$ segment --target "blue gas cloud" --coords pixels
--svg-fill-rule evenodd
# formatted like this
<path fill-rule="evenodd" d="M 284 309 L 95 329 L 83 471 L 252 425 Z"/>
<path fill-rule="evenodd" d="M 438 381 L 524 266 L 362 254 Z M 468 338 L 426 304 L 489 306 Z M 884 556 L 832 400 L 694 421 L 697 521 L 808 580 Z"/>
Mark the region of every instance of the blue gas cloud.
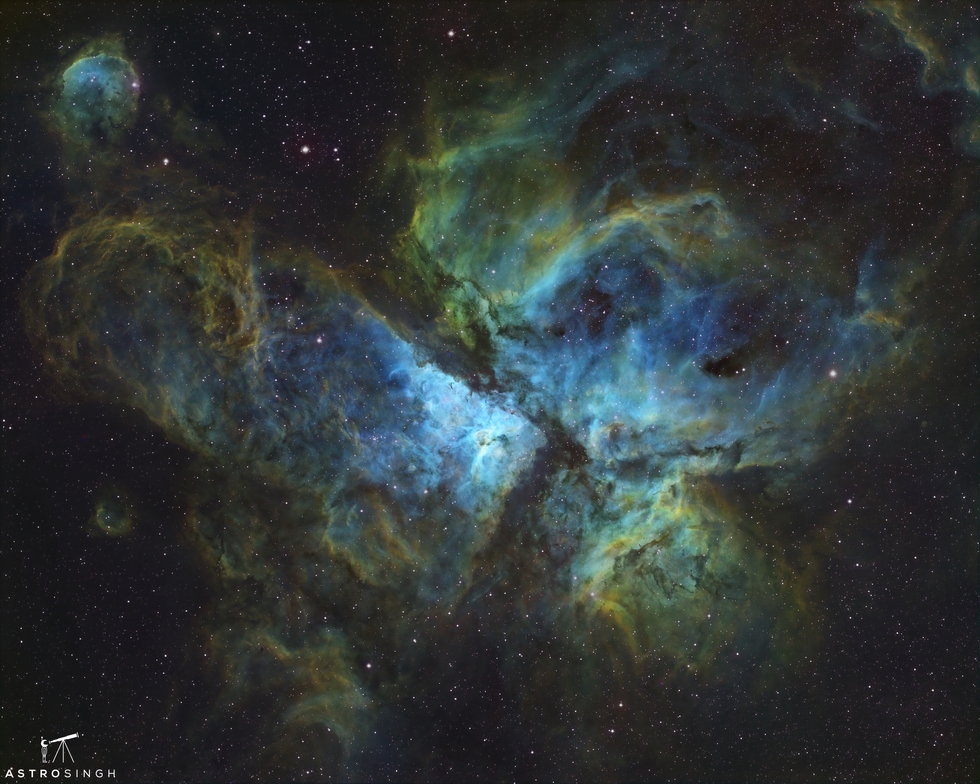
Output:
<path fill-rule="evenodd" d="M 75 143 L 83 144 L 101 140 L 118 142 L 136 117 L 140 86 L 138 77 L 130 64 L 120 57 L 103 53 L 78 59 L 64 71 L 61 91 L 55 109 L 56 116 L 67 138 Z"/>

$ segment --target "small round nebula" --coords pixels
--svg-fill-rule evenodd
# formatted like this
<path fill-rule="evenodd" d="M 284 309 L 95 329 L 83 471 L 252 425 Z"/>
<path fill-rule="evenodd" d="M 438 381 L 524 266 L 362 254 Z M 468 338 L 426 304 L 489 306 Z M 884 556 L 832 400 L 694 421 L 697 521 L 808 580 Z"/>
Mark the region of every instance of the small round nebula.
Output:
<path fill-rule="evenodd" d="M 64 132 L 72 140 L 80 143 L 101 140 L 116 142 L 123 131 L 131 125 L 136 116 L 140 82 L 131 65 L 121 58 L 113 55 L 100 54 L 76 60 L 63 74 L 63 90 L 57 106 L 57 113 Z"/>
<path fill-rule="evenodd" d="M 124 493 L 118 490 L 108 490 L 103 493 L 97 502 L 90 522 L 96 532 L 102 535 L 112 537 L 121 537 L 130 534 L 133 529 L 133 511 Z"/>

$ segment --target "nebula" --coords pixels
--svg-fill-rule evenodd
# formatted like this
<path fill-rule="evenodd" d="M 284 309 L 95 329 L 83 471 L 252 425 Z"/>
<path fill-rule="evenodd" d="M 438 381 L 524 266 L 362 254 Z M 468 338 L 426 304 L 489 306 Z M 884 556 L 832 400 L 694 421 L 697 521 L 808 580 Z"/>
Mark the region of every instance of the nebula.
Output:
<path fill-rule="evenodd" d="M 335 260 L 292 238 L 204 175 L 153 170 L 124 180 L 111 206 L 80 209 L 51 254 L 28 273 L 21 298 L 28 334 L 52 377 L 74 396 L 137 411 L 167 439 L 195 455 L 183 492 L 183 539 L 216 589 L 202 619 L 194 666 L 213 687 L 209 705 L 174 718 L 199 748 L 239 742 L 234 765 L 200 756 L 183 776 L 233 779 L 253 770 L 265 778 L 504 777 L 520 758 L 549 780 L 682 777 L 699 758 L 719 714 L 728 748 L 745 718 L 774 733 L 820 658 L 828 619 L 828 566 L 856 527 L 862 491 L 839 480 L 854 441 L 911 417 L 934 386 L 971 366 L 969 346 L 944 340 L 945 313 L 971 307 L 968 292 L 935 294 L 963 271 L 975 236 L 975 67 L 940 56 L 942 35 L 926 38 L 896 7 L 875 5 L 859 14 L 926 55 L 921 78 L 961 97 L 962 114 L 930 127 L 927 153 L 916 121 L 878 88 L 880 51 L 859 37 L 833 61 L 786 54 L 798 41 L 756 49 L 752 16 L 725 5 L 650 16 L 663 36 L 619 19 L 598 33 L 580 24 L 580 44 L 535 63 L 536 80 L 480 69 L 430 84 L 421 118 L 389 139 L 378 162 L 376 212 L 396 202 L 406 220 L 379 240 L 379 258 Z M 76 60 L 65 72 L 54 115 L 69 140 L 119 142 L 140 111 L 135 66 L 100 53 Z M 112 490 L 97 502 L 93 525 L 109 536 L 129 533 L 134 504 Z M 711 58 L 698 56 L 694 40 L 718 46 Z"/>
<path fill-rule="evenodd" d="M 66 136 L 75 143 L 82 144 L 99 140 L 118 142 L 127 128 L 131 126 L 137 114 L 137 103 L 140 91 L 139 79 L 128 62 L 117 56 L 101 53 L 80 58 L 65 70 L 62 78 L 63 86 L 55 108 L 56 117 Z"/>
<path fill-rule="evenodd" d="M 126 491 L 120 488 L 106 488 L 101 494 L 96 504 L 91 521 L 92 530 L 97 534 L 112 537 L 126 536 L 132 533 L 135 515 Z"/>

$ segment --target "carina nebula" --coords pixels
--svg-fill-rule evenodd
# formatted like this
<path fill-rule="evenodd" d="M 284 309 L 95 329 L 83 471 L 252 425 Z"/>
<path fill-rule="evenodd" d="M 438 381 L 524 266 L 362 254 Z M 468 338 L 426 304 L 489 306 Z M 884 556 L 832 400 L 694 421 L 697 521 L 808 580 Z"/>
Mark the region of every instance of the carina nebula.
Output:
<path fill-rule="evenodd" d="M 153 562 L 146 527 L 158 526 L 157 546 L 182 550 L 205 598 L 190 612 L 173 597 L 177 664 L 136 726 L 98 738 L 107 756 L 120 736 L 162 745 L 116 765 L 139 780 L 824 780 L 969 779 L 977 773 L 977 271 L 980 25 L 972 6 L 874 2 L 791 10 L 724 4 L 397 8 L 348 11 L 249 6 L 235 23 L 210 18 L 205 33 L 131 32 L 107 19 L 71 38 L 24 14 L 65 47 L 28 66 L 50 72 L 31 115 L 47 135 L 30 160 L 58 169 L 63 209 L 44 248 L 18 276 L 22 365 L 38 362 L 51 404 L 94 407 L 127 437 L 179 453 L 178 469 L 106 473 L 68 515 L 34 524 L 75 530 L 88 550 Z M 387 88 L 342 87 L 325 63 L 306 68 L 317 46 L 336 63 L 368 57 Z M 299 122 L 276 98 L 309 83 Z M 239 65 L 205 79 L 202 62 L 239 52 Z M 6 587 L 8 598 L 34 590 L 26 570 Z M 146 575 L 130 586 L 134 601 L 159 590 Z M 124 631 L 133 650 L 155 645 L 153 634 Z M 161 25 L 202 26 L 157 9 Z M 360 13 L 381 31 L 370 43 Z"/>

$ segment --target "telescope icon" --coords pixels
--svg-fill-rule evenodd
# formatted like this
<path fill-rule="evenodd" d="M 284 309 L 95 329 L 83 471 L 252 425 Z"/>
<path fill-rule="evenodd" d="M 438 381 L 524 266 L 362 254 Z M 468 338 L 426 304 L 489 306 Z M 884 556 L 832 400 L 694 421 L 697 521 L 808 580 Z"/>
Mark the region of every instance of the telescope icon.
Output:
<path fill-rule="evenodd" d="M 74 733 L 53 740 L 49 742 L 42 738 L 41 742 L 42 748 L 42 761 L 46 763 L 46 759 L 48 747 L 57 744 L 57 748 L 51 761 L 52 763 L 57 762 L 60 756 L 62 762 L 66 762 L 66 757 L 73 762 L 75 762 L 67 745 L 67 741 L 80 737 L 79 733 Z"/>

